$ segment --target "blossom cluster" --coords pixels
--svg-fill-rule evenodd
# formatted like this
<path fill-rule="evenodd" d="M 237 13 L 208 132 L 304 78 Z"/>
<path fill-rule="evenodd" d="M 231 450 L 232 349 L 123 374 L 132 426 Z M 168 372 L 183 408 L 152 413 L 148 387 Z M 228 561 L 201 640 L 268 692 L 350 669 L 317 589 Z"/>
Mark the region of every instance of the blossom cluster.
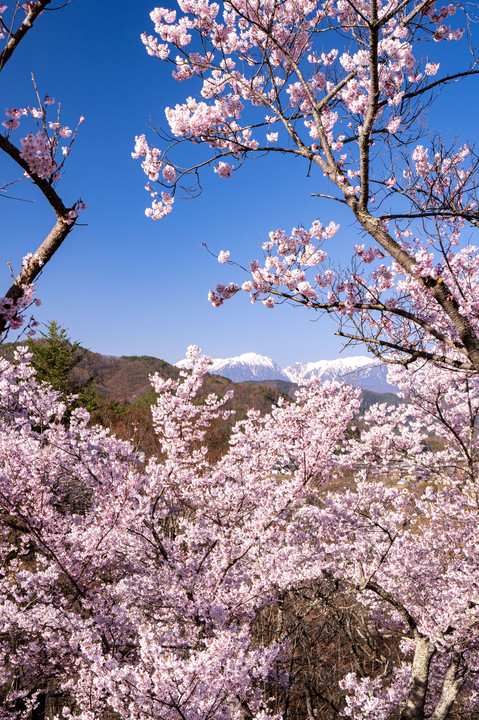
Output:
<path fill-rule="evenodd" d="M 332 222 L 325 228 L 319 221 L 315 221 L 308 232 L 303 228 L 294 228 L 290 237 L 281 230 L 271 232 L 269 241 L 263 244 L 265 255 L 265 262 L 263 268 L 257 260 L 250 264 L 251 278 L 243 283 L 241 289 L 250 294 L 252 303 L 261 298 L 264 306 L 272 308 L 275 300 L 271 297 L 262 298 L 273 290 L 288 291 L 309 303 L 318 299 L 318 288 L 327 286 L 333 277 L 326 272 L 315 276 L 313 285 L 307 280 L 306 271 L 323 263 L 327 257 L 326 252 L 321 247 L 325 240 L 332 238 L 339 231 L 339 225 Z M 217 285 L 215 291 L 210 291 L 209 299 L 215 307 L 238 292 L 239 286 L 231 282 L 228 286 Z M 226 262 L 230 251 L 222 251 L 218 257 L 219 262 Z"/>
<path fill-rule="evenodd" d="M 274 123 L 288 134 L 303 156 L 308 149 L 322 158 L 324 165 L 332 162 L 325 150 L 325 141 L 334 153 L 338 169 L 347 164 L 354 168 L 358 160 L 353 145 L 344 142 L 360 134 L 370 122 L 371 84 L 370 52 L 356 38 L 368 31 L 368 20 L 375 12 L 367 1 L 360 8 L 347 7 L 342 0 L 322 2 L 283 2 L 280 8 L 268 2 L 231 4 L 226 2 L 222 12 L 216 2 L 195 1 L 179 4 L 183 14 L 168 8 L 156 7 L 151 14 L 155 35 L 143 33 L 142 40 L 149 54 L 173 65 L 173 77 L 182 83 L 196 77 L 199 81 L 200 97 L 188 96 L 185 101 L 165 110 L 172 137 L 208 144 L 217 154 L 220 164 L 211 163 L 220 177 L 230 178 L 233 166 L 221 158 L 229 154 L 234 160 L 255 152 L 268 152 L 279 143 L 281 133 L 271 128 Z M 422 88 L 440 71 L 440 64 L 431 60 L 424 61 L 416 57 L 415 46 L 418 34 L 414 23 L 425 30 L 419 41 L 460 40 L 464 31 L 446 24 L 455 14 L 456 8 L 451 4 L 439 8 L 433 3 L 413 9 L 410 24 L 403 22 L 402 8 L 395 3 L 380 3 L 378 10 L 377 70 L 374 102 L 378 104 L 372 126 L 378 142 L 385 131 L 387 141 L 408 127 L 409 116 L 404 103 L 406 94 Z M 147 153 L 135 150 L 134 157 L 144 157 L 142 168 L 151 180 L 158 180 L 158 158 L 175 169 L 174 161 L 164 159 L 161 150 L 152 148 Z M 333 20 L 344 35 L 344 43 L 326 53 L 318 41 L 329 30 Z M 351 196 L 359 191 L 348 183 L 347 174 L 338 173 L 334 181 L 343 183 L 344 194 Z M 156 219 L 168 213 L 164 210 L 147 213 Z M 336 32 L 334 42 L 340 41 Z"/>
<path fill-rule="evenodd" d="M 5 682 L 4 707 L 8 712 L 25 701 L 25 719 L 43 692 L 52 692 L 74 719 L 115 712 L 127 718 L 184 718 L 234 720 L 246 703 L 254 720 L 274 720 L 279 716 L 264 691 L 291 650 L 283 637 L 261 643 L 253 628 L 259 611 L 291 588 L 316 584 L 327 578 L 371 612 L 385 633 L 403 634 L 402 658 L 391 680 L 348 672 L 339 684 L 344 696 L 343 714 L 362 720 L 385 720 L 406 703 L 415 644 L 425 642 L 432 658 L 427 703 L 432 713 L 450 676 L 448 665 L 462 652 L 469 667 L 479 667 L 477 640 L 479 559 L 476 543 L 479 383 L 431 366 L 397 370 L 389 378 L 401 387 L 406 404 L 397 408 L 376 404 L 363 416 L 361 434 L 346 431 L 359 409 L 360 391 L 347 385 L 310 383 L 300 389 L 293 402 L 281 402 L 266 417 L 253 410 L 233 428 L 228 450 L 219 461 L 211 462 L 204 444 L 206 433 L 219 417 L 227 418 L 223 400 L 213 394 L 197 399 L 211 362 L 193 346 L 187 353 L 191 368 L 176 380 L 151 377 L 158 398 L 151 411 L 162 454 L 141 466 L 131 445 L 113 438 L 106 429 L 90 426 L 87 411 L 75 409 L 68 425 L 64 420 L 65 407 L 53 389 L 37 383 L 26 348 L 17 351 L 15 364 L 0 360 L 0 487 L 3 505 L 0 545 L 5 570 L 0 578 L 2 621 L 0 669 Z M 469 674 L 461 696 L 472 712 L 478 706 L 477 672 Z M 356 473 L 356 485 L 339 493 L 328 482 L 345 469 Z M 443 440 L 443 449 L 436 453 L 424 449 L 424 439 L 432 430 Z M 288 469 L 279 481 L 271 469 L 278 463 Z M 321 502 L 309 503 L 312 492 L 320 493 Z"/>
<path fill-rule="evenodd" d="M 22 117 L 30 117 L 33 121 L 37 128 L 36 133 L 31 132 L 20 140 L 22 148 L 19 155 L 28 167 L 28 171 L 39 178 L 53 182 L 57 181 L 62 175 L 61 171 L 66 158 L 69 154 L 77 131 L 72 131 L 69 127 L 60 123 L 58 110 L 57 120 L 47 121 L 47 108 L 55 103 L 55 99 L 46 95 L 38 107 L 31 107 L 6 109 L 7 119 L 1 124 L 11 133 L 19 128 Z M 80 117 L 77 127 L 84 122 L 84 118 Z M 57 157 L 57 151 L 61 151 L 62 158 Z M 68 144 L 61 144 L 65 140 L 69 140 Z"/>
<path fill-rule="evenodd" d="M 4 340 L 10 330 L 18 330 L 25 326 L 25 316 L 24 311 L 34 303 L 38 307 L 42 303 L 39 299 L 35 297 L 35 287 L 33 283 L 24 283 L 21 287 L 21 295 L 17 299 L 7 296 L 0 298 L 0 317 L 4 331 L 0 334 L 0 338 Z M 28 334 L 31 336 L 35 335 L 35 328 L 38 323 L 32 318 L 28 324 Z M 31 255 L 27 255 L 23 260 L 24 265 L 29 262 Z"/>
<path fill-rule="evenodd" d="M 166 162 L 157 148 L 149 147 L 144 134 L 135 138 L 135 146 L 132 156 L 134 159 L 143 158 L 142 167 L 149 180 L 153 182 L 158 180 L 161 172 L 163 180 L 170 184 L 174 183 L 176 173 L 173 167 Z M 148 183 L 146 187 L 153 199 L 151 207 L 147 208 L 145 211 L 146 216 L 155 220 L 163 218 L 172 211 L 174 200 L 173 194 L 162 191 L 161 195 Z M 161 197 L 161 200 L 156 198 Z"/>
<path fill-rule="evenodd" d="M 17 366 L 0 360 L 0 480 L 4 513 L 23 530 L 18 539 L 8 532 L 0 532 L 0 551 L 7 560 L 7 573 L 0 578 L 3 627 L 1 639 L 0 669 L 9 689 L 3 700 L 7 711 L 47 686 L 82 718 L 84 712 L 120 712 L 126 717 L 156 717 L 157 704 L 189 717 L 234 718 L 246 701 L 257 720 L 276 717 L 263 694 L 264 684 L 287 649 L 281 642 L 258 646 L 252 635 L 257 609 L 269 601 L 279 582 L 289 584 L 309 576 L 313 569 L 302 561 L 301 534 L 290 521 L 303 504 L 309 481 L 327 477 L 337 464 L 338 449 L 345 443 L 345 426 L 359 406 L 359 392 L 349 387 L 312 385 L 293 402 L 277 408 L 266 418 L 253 411 L 234 428 L 228 453 L 216 464 L 209 462 L 203 442 L 206 430 L 219 415 L 226 417 L 222 400 L 211 394 L 198 405 L 197 394 L 211 362 L 192 347 L 188 355 L 194 368 L 176 381 L 151 378 L 159 397 L 151 412 L 163 455 L 141 468 L 131 446 L 115 439 L 105 429 L 89 426 L 86 411 L 74 410 L 68 428 L 62 421 L 66 409 L 52 389 L 37 384 L 25 348 L 16 354 Z M 296 469 L 279 484 L 270 468 L 278 459 Z M 21 667 L 29 667 L 21 683 L 9 683 Z"/>

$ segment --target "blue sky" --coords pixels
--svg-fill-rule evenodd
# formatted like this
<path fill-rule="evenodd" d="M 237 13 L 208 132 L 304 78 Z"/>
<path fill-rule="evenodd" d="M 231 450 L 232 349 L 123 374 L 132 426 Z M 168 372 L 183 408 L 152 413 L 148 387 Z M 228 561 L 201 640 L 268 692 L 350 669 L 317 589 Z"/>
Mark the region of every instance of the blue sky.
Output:
<path fill-rule="evenodd" d="M 149 14 L 155 4 L 150 0 L 103 2 L 96 0 L 75 0 L 61 11 L 45 12 L 0 76 L 2 107 L 20 107 L 35 103 L 30 75 L 33 70 L 40 90 L 62 102 L 62 121 L 72 128 L 80 115 L 86 116 L 58 189 L 67 205 L 81 197 L 88 206 L 81 219 L 86 225 L 75 229 L 45 271 L 37 286 L 42 305 L 35 315 L 42 322 L 53 319 L 68 327 L 71 336 L 95 351 L 116 355 L 149 354 L 174 362 L 183 356 L 186 346 L 194 342 L 213 357 L 226 357 L 250 351 L 268 355 L 284 366 L 299 360 L 331 359 L 339 355 L 343 342 L 334 336 L 335 322 L 304 311 L 283 306 L 270 311 L 258 304 L 252 306 L 243 292 L 217 310 L 209 305 L 206 292 L 218 282 L 247 279 L 228 266 L 219 265 L 200 245 L 205 241 L 213 251 L 228 249 L 243 264 L 260 255 L 260 246 L 271 229 L 309 225 L 316 217 L 325 223 L 339 219 L 342 229 L 327 248 L 331 255 L 346 263 L 353 243 L 361 241 L 347 216 L 338 216 L 337 207 L 309 196 L 318 191 L 317 178 L 307 178 L 307 166 L 297 159 L 269 158 L 248 163 L 228 181 L 209 171 L 204 175 L 204 192 L 198 199 L 176 203 L 174 212 L 156 224 L 143 215 L 149 198 L 139 163 L 131 158 L 135 135 L 149 132 L 150 117 L 156 124 L 164 123 L 164 107 L 183 101 L 190 88 L 171 79 L 169 66 L 146 55 L 139 36 L 142 31 L 153 32 Z M 16 184 L 14 194 L 34 202 L 20 202 L 0 196 L 2 259 L 0 274 L 4 289 L 9 286 L 7 259 L 17 269 L 23 255 L 34 250 L 53 224 L 53 215 L 40 196 L 25 183 Z M 477 130 L 478 104 L 475 79 L 454 87 L 433 109 L 433 123 L 451 138 L 461 134 L 473 140 Z M 0 158 L 0 180 L 16 176 L 12 162 Z M 346 355 L 365 353 L 361 347 L 347 350 Z M 449 43 L 445 50 L 459 52 Z"/>

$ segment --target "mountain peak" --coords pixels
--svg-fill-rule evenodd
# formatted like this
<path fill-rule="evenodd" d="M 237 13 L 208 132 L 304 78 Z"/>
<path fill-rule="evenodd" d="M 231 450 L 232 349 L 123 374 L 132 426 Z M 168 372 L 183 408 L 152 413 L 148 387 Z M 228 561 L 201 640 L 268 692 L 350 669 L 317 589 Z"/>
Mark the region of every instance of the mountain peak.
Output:
<path fill-rule="evenodd" d="M 289 380 L 288 376 L 280 366 L 267 356 L 252 352 L 247 352 L 237 356 L 225 359 L 219 358 L 213 358 L 213 364 L 210 371 L 211 373 L 221 375 L 237 382 L 252 380 L 267 380 L 276 379 Z M 174 364 L 178 367 L 186 367 L 187 363 L 184 359 Z"/>
<path fill-rule="evenodd" d="M 339 380 L 377 392 L 395 392 L 395 388 L 388 384 L 386 379 L 387 371 L 386 365 L 363 355 L 326 360 L 307 362 L 297 362 L 283 369 L 269 357 L 253 352 L 247 352 L 231 358 L 214 358 L 210 372 L 223 376 L 235 382 L 277 380 L 284 380 L 295 383 L 302 380 L 316 379 L 322 382 Z M 187 361 L 183 360 L 176 363 L 176 367 L 186 367 Z"/>
<path fill-rule="evenodd" d="M 377 364 L 367 356 L 353 356 L 351 357 L 343 357 L 331 360 L 322 360 L 310 362 L 298 362 L 285 368 L 285 371 L 292 381 L 296 382 L 303 378 L 306 379 L 316 378 L 325 380 L 330 379 L 335 379 L 341 375 L 349 372 L 353 372 L 358 369 L 372 364 Z"/>
<path fill-rule="evenodd" d="M 247 352 L 237 356 L 229 359 L 229 361 L 233 361 L 247 363 L 252 363 L 257 362 L 267 364 L 274 364 L 271 358 L 254 352 Z"/>

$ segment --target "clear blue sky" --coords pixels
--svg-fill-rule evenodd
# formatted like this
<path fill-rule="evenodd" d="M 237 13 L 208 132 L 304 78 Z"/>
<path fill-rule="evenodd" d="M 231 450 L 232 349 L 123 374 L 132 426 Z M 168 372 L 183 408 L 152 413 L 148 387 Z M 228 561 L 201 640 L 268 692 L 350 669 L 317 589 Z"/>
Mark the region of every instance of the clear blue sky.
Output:
<path fill-rule="evenodd" d="M 345 264 L 352 244 L 359 240 L 347 216 L 338 216 L 337 207 L 310 197 L 320 178 L 306 178 L 307 166 L 298 160 L 265 159 L 248 163 L 228 181 L 210 172 L 204 176 L 204 192 L 199 199 L 175 203 L 174 213 L 156 224 L 143 215 L 149 197 L 144 189 L 145 179 L 138 162 L 131 158 L 135 134 L 148 133 L 150 118 L 158 124 L 164 123 L 164 107 L 182 101 L 190 91 L 187 85 L 172 81 L 169 67 L 145 53 L 139 33 L 153 31 L 149 15 L 155 0 L 75 1 L 57 12 L 45 12 L 0 76 L 2 108 L 20 107 L 35 103 L 30 77 L 33 70 L 40 90 L 62 102 L 62 121 L 72 128 L 81 114 L 86 117 L 58 190 L 67 205 L 81 197 L 88 206 L 81 219 L 87 226 L 76 228 L 46 269 L 37 286 L 42 305 L 35 315 L 42 322 L 53 319 L 69 328 L 71 336 L 95 351 L 111 354 L 151 354 L 173 362 L 183 357 L 186 346 L 194 342 L 213 357 L 226 357 L 250 351 L 268 355 L 284 366 L 296 361 L 337 358 L 343 344 L 333 336 L 334 322 L 285 306 L 270 310 L 251 304 L 243 292 L 217 310 L 210 306 L 205 296 L 217 282 L 245 279 L 231 268 L 219 264 L 200 247 L 203 241 L 214 251 L 229 249 L 243 264 L 260 255 L 260 246 L 271 229 L 289 229 L 301 223 L 308 227 L 316 217 L 325 222 L 339 219 L 342 228 L 327 250 Z M 0 276 L 5 291 L 9 283 L 7 260 L 17 269 L 23 255 L 36 247 L 52 225 L 53 215 L 40 196 L 22 182 L 14 187 L 14 194 L 36 202 L 26 203 L 0 197 L 2 260 Z M 472 140 L 477 133 L 478 104 L 477 80 L 455 87 L 434 108 L 434 123 L 452 138 L 461 134 Z M 15 166 L 4 156 L 0 160 L 0 180 L 15 177 Z M 364 350 L 358 346 L 345 354 L 362 354 Z M 454 51 L 450 42 L 445 50 Z"/>

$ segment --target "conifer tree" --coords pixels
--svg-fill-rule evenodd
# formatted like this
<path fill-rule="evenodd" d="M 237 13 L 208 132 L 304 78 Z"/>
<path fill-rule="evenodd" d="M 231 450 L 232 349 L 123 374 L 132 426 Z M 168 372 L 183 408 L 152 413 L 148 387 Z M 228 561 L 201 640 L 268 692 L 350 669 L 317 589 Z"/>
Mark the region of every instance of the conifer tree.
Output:
<path fill-rule="evenodd" d="M 46 332 L 41 332 L 39 341 L 32 343 L 31 347 L 33 355 L 32 363 L 37 373 L 37 380 L 48 383 L 59 394 L 70 410 L 76 407 L 84 407 L 91 411 L 97 406 L 97 393 L 95 387 L 95 378 L 91 377 L 85 382 L 80 382 L 71 376 L 73 371 L 85 356 L 87 350 L 82 348 L 78 340 L 72 342 L 68 335 L 67 329 L 55 321 L 51 321 L 45 324 Z"/>

